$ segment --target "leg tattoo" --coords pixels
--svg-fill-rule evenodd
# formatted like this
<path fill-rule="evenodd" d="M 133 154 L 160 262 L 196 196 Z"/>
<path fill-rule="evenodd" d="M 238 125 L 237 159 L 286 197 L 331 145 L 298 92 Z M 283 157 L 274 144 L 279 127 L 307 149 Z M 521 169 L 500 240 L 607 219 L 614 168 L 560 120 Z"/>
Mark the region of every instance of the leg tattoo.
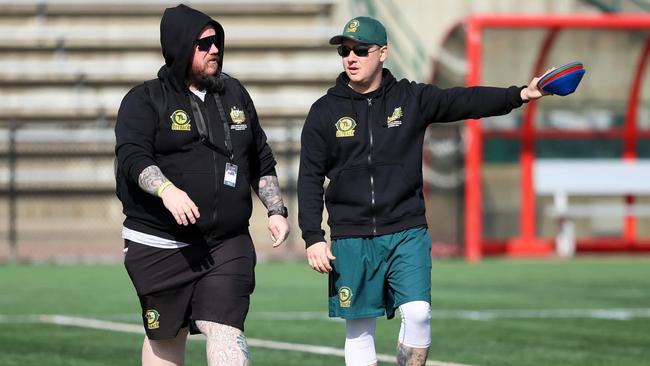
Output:
<path fill-rule="evenodd" d="M 398 342 L 397 351 L 397 362 L 399 366 L 421 366 L 425 365 L 428 355 L 429 348 L 416 348 L 408 347 Z"/>
<path fill-rule="evenodd" d="M 199 329 L 207 338 L 206 350 L 208 362 L 208 366 L 248 366 L 252 365 L 247 347 L 245 335 L 239 329 L 225 325 L 207 321 L 197 321 L 196 324 Z"/>

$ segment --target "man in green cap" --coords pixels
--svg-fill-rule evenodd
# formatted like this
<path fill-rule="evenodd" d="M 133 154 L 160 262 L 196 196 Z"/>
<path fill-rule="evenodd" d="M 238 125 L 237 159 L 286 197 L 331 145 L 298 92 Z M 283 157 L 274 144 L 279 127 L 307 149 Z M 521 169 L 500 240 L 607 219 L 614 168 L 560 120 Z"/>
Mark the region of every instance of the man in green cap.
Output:
<path fill-rule="evenodd" d="M 430 319 L 431 285 L 431 243 L 427 230 L 422 184 L 422 145 L 426 128 L 430 123 L 447 122 L 506 114 L 526 102 L 544 96 L 536 87 L 537 77 L 527 86 L 503 88 L 479 87 L 441 89 L 433 85 L 395 79 L 389 70 L 382 68 L 389 50 L 385 28 L 379 21 L 368 17 L 357 17 L 346 23 L 342 34 L 330 38 L 330 44 L 337 45 L 344 69 L 327 93 L 312 105 L 302 132 L 300 168 L 298 181 L 299 223 L 306 244 L 309 266 L 321 273 L 329 273 L 329 315 L 346 319 L 345 365 L 374 365 L 377 361 L 374 340 L 376 318 L 385 315 L 390 319 L 399 307 L 402 322 L 398 340 L 397 357 L 399 365 L 425 365 L 431 340 Z M 327 244 L 321 224 L 324 202 L 327 206 L 332 243 Z M 330 181 L 326 192 L 323 188 L 325 177 Z"/>

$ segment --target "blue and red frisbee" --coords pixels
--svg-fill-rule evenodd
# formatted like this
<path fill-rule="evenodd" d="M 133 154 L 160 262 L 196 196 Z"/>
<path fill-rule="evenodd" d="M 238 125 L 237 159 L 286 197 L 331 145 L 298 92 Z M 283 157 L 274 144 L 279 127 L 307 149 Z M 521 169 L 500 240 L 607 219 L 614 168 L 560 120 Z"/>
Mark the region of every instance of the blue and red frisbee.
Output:
<path fill-rule="evenodd" d="M 572 93 L 576 90 L 586 71 L 582 63 L 580 62 L 572 62 L 555 69 L 543 75 L 537 83 L 537 87 L 545 92 L 556 95 L 565 96 Z"/>

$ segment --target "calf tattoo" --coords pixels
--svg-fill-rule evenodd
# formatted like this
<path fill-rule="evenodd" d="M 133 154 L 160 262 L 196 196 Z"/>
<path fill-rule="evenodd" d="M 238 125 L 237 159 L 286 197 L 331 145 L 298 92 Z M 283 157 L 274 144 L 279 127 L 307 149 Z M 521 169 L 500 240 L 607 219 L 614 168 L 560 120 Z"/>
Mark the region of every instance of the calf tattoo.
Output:
<path fill-rule="evenodd" d="M 139 187 L 148 193 L 152 195 L 157 196 L 157 191 L 161 184 L 162 184 L 169 180 L 164 176 L 160 168 L 154 165 L 152 165 L 147 167 L 140 173 L 138 181 Z"/>
<path fill-rule="evenodd" d="M 265 206 L 269 211 L 277 210 L 281 210 L 284 206 L 277 176 L 264 176 L 259 179 L 258 187 L 257 192 L 260 199 Z"/>
<path fill-rule="evenodd" d="M 399 366 L 421 366 L 425 365 L 427 359 L 429 348 L 416 348 L 408 347 L 398 342 L 397 349 L 397 362 Z"/>
<path fill-rule="evenodd" d="M 206 347 L 208 366 L 251 366 L 252 364 L 247 347 L 246 339 L 242 331 L 236 328 L 222 324 L 206 321 L 196 321 L 196 324 L 199 329 L 206 337 L 207 342 Z"/>

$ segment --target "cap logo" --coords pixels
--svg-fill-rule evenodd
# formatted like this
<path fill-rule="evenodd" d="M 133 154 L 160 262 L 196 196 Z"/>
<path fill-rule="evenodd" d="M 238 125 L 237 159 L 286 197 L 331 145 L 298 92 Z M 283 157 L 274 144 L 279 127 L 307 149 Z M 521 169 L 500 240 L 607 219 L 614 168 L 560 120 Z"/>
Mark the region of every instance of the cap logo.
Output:
<path fill-rule="evenodd" d="M 355 19 L 352 19 L 348 24 L 345 30 L 346 33 L 355 33 L 357 30 L 359 26 L 359 21 Z"/>

